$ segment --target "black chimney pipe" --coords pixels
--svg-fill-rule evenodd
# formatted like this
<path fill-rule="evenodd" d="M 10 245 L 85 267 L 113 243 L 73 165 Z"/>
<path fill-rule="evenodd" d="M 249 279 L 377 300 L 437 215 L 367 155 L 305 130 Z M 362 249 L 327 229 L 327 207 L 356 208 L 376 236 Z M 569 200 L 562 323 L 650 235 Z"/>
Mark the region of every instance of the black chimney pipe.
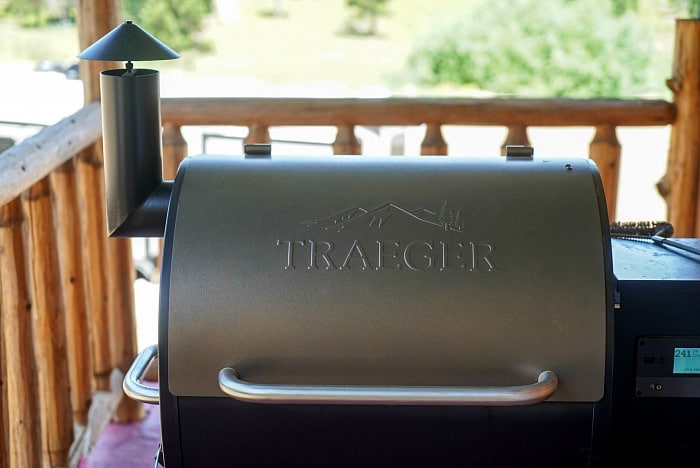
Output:
<path fill-rule="evenodd" d="M 100 76 L 104 156 L 105 188 L 108 232 L 111 237 L 163 237 L 165 224 L 173 182 L 162 180 L 162 146 L 159 83 L 159 71 L 149 69 L 133 69 L 132 60 L 166 60 L 180 57 L 177 53 L 131 21 L 125 21 L 79 54 L 78 58 L 93 60 L 126 61 L 125 69 L 104 70 Z"/>
<path fill-rule="evenodd" d="M 162 181 L 161 117 L 160 112 L 159 74 L 156 70 L 138 69 L 127 72 L 123 69 L 103 71 L 100 75 L 104 155 L 105 189 L 109 235 L 113 237 L 162 237 L 164 229 L 172 183 Z"/>

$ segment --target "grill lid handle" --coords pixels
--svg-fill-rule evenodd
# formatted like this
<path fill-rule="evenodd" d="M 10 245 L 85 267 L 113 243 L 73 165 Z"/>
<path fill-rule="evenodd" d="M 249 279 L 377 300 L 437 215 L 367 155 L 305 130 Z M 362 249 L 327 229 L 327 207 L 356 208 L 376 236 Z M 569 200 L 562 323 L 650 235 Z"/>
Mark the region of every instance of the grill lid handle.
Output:
<path fill-rule="evenodd" d="M 289 404 L 352 404 L 375 405 L 413 405 L 512 406 L 530 405 L 542 402 L 554 394 L 558 386 L 558 378 L 553 371 L 543 371 L 539 375 L 536 383 L 518 386 L 451 387 L 429 386 L 327 386 L 256 384 L 241 380 L 235 368 L 225 367 L 219 373 L 218 378 L 221 391 L 238 400 L 256 403 Z"/>
<path fill-rule="evenodd" d="M 145 375 L 151 362 L 158 356 L 158 348 L 156 343 L 147 347 L 138 354 L 124 377 L 123 384 L 123 389 L 125 394 L 132 399 L 143 403 L 154 404 L 159 404 L 159 387 L 144 385 L 141 381 Z"/>

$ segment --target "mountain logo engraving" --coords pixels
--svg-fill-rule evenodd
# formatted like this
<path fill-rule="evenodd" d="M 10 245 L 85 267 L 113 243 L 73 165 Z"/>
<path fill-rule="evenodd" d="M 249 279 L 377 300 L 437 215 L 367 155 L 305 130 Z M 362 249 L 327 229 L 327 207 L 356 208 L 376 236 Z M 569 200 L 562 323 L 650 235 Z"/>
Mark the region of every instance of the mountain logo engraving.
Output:
<path fill-rule="evenodd" d="M 396 219 L 401 218 L 432 225 L 445 231 L 464 233 L 464 219 L 460 209 L 454 209 L 450 206 L 448 200 L 444 202 L 439 210 L 435 211 L 424 208 L 407 209 L 390 200 L 371 209 L 367 209 L 360 206 L 354 206 L 325 217 L 300 222 L 308 228 L 318 227 L 328 231 L 340 232 L 351 227 L 367 227 L 379 230 Z"/>

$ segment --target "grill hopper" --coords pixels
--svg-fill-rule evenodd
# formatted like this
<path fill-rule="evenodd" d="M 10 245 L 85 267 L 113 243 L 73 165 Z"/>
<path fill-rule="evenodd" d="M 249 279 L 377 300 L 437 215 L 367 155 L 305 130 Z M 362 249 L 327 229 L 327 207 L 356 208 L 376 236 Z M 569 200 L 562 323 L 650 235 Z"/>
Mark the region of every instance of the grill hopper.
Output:
<path fill-rule="evenodd" d="M 597 170 L 590 160 L 514 158 L 363 158 L 338 156 L 328 160 L 295 158 L 239 159 L 198 155 L 183 162 L 174 185 L 165 232 L 158 345 L 163 443 L 166 467 L 198 466 L 230 456 L 258 465 L 307 465 L 418 464 L 490 463 L 586 466 L 597 458 L 607 428 L 611 367 L 612 274 L 605 202 Z M 553 394 L 528 393 L 547 370 L 556 375 Z M 440 400 L 429 396 L 456 393 L 457 397 Z"/>

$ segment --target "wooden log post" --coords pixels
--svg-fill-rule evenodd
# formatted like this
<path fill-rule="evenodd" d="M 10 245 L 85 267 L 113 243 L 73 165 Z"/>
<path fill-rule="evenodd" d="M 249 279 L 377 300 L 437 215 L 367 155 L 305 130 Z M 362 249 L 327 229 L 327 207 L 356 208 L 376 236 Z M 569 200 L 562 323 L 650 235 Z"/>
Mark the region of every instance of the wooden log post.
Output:
<path fill-rule="evenodd" d="M 700 45 L 700 19 L 685 19 L 676 21 L 674 58 L 672 76 L 667 83 L 673 93 L 676 110 L 676 118 L 671 130 L 671 138 L 666 173 L 657 186 L 667 205 L 668 220 L 674 227 L 675 237 L 700 237 L 700 137 Z"/>
<path fill-rule="evenodd" d="M 612 125 L 600 125 L 596 127 L 596 132 L 592 141 L 589 147 L 589 156 L 597 165 L 601 178 L 606 200 L 609 222 L 616 220 L 616 205 L 619 175 L 621 147 L 616 135 L 616 128 Z"/>
<path fill-rule="evenodd" d="M 361 154 L 361 146 L 354 133 L 354 125 L 348 124 L 337 125 L 337 133 L 335 141 L 333 143 L 333 152 L 337 155 L 357 155 Z"/>
<path fill-rule="evenodd" d="M 427 123 L 425 136 L 421 144 L 421 155 L 447 155 L 447 145 L 442 135 L 441 129 L 441 125 L 437 123 Z"/>
<path fill-rule="evenodd" d="M 121 0 L 76 0 L 76 20 L 80 50 L 84 50 L 109 32 L 121 22 Z M 88 60 L 81 60 L 79 64 L 80 70 L 80 75 L 83 85 L 84 102 L 87 103 L 99 100 L 100 96 L 100 74 L 102 70 L 116 68 L 123 68 L 123 63 L 115 62 Z"/>
<path fill-rule="evenodd" d="M 516 124 L 508 127 L 508 132 L 505 140 L 501 147 L 501 154 L 503 157 L 506 153 L 506 147 L 510 145 L 517 145 L 530 146 L 529 138 L 528 138 L 526 125 L 522 124 Z"/>
<path fill-rule="evenodd" d="M 23 228 L 23 218 L 21 202 L 18 198 L 0 208 L 0 275 L 2 282 L 0 289 L 0 301 L 2 308 L 2 355 L 12 357 L 5 360 L 5 373 L 7 433 L 6 458 L 0 466 L 12 468 L 41 467 L 42 451 L 40 433 L 41 420 L 39 410 L 39 400 L 32 328 L 32 306 L 27 272 Z"/>
<path fill-rule="evenodd" d="M 108 315 L 107 264 L 107 224 L 104 203 L 104 184 L 102 170 L 101 147 L 94 145 L 80 152 L 76 159 L 76 167 L 78 174 L 78 192 L 83 215 L 81 219 L 81 234 L 84 252 L 83 258 L 89 306 L 88 315 L 92 345 L 91 352 L 93 388 L 108 391 L 110 387 L 111 359 L 110 352 Z"/>
<path fill-rule="evenodd" d="M 54 207 L 49 179 L 46 177 L 31 187 L 23 196 L 23 202 L 28 222 L 28 245 L 30 254 L 32 294 L 34 301 L 33 332 L 35 347 L 38 382 L 44 464 L 51 466 L 67 466 L 69 457 L 69 451 L 74 437 L 70 396 L 70 387 L 66 343 L 66 328 L 55 230 Z"/>
<path fill-rule="evenodd" d="M 259 124 L 249 125 L 249 132 L 244 140 L 244 144 L 261 144 L 270 143 L 269 127 L 266 125 Z"/>
<path fill-rule="evenodd" d="M 84 215 L 81 219 L 82 237 L 85 246 L 84 263 L 89 301 L 89 315 L 92 338 L 92 356 L 94 387 L 98 390 L 110 390 L 111 362 L 108 323 L 108 298 L 107 254 L 106 239 L 107 241 L 102 148 L 102 140 L 98 139 L 93 146 L 82 151 L 76 156 L 76 166 L 79 184 L 78 189 L 80 201 Z M 116 27 L 120 20 L 121 12 L 120 2 L 109 0 L 76 0 L 76 8 L 80 50 L 85 49 Z M 85 103 L 89 103 L 100 99 L 100 74 L 102 70 L 123 67 L 122 63 L 83 60 L 79 63 Z"/>
<path fill-rule="evenodd" d="M 68 359 L 71 389 L 71 397 L 74 423 L 85 426 L 92 395 L 91 374 L 90 341 L 87 313 L 87 297 L 82 258 L 83 244 L 80 229 L 80 219 L 74 161 L 70 159 L 50 175 L 55 195 L 59 254 L 64 302 L 65 303 Z"/>
<path fill-rule="evenodd" d="M 188 149 L 187 143 L 181 132 L 181 126 L 173 124 L 165 124 L 163 127 L 163 179 L 166 180 L 173 180 L 176 175 L 178 167 L 187 155 Z M 269 135 L 267 135 L 267 141 L 269 141 Z"/>

